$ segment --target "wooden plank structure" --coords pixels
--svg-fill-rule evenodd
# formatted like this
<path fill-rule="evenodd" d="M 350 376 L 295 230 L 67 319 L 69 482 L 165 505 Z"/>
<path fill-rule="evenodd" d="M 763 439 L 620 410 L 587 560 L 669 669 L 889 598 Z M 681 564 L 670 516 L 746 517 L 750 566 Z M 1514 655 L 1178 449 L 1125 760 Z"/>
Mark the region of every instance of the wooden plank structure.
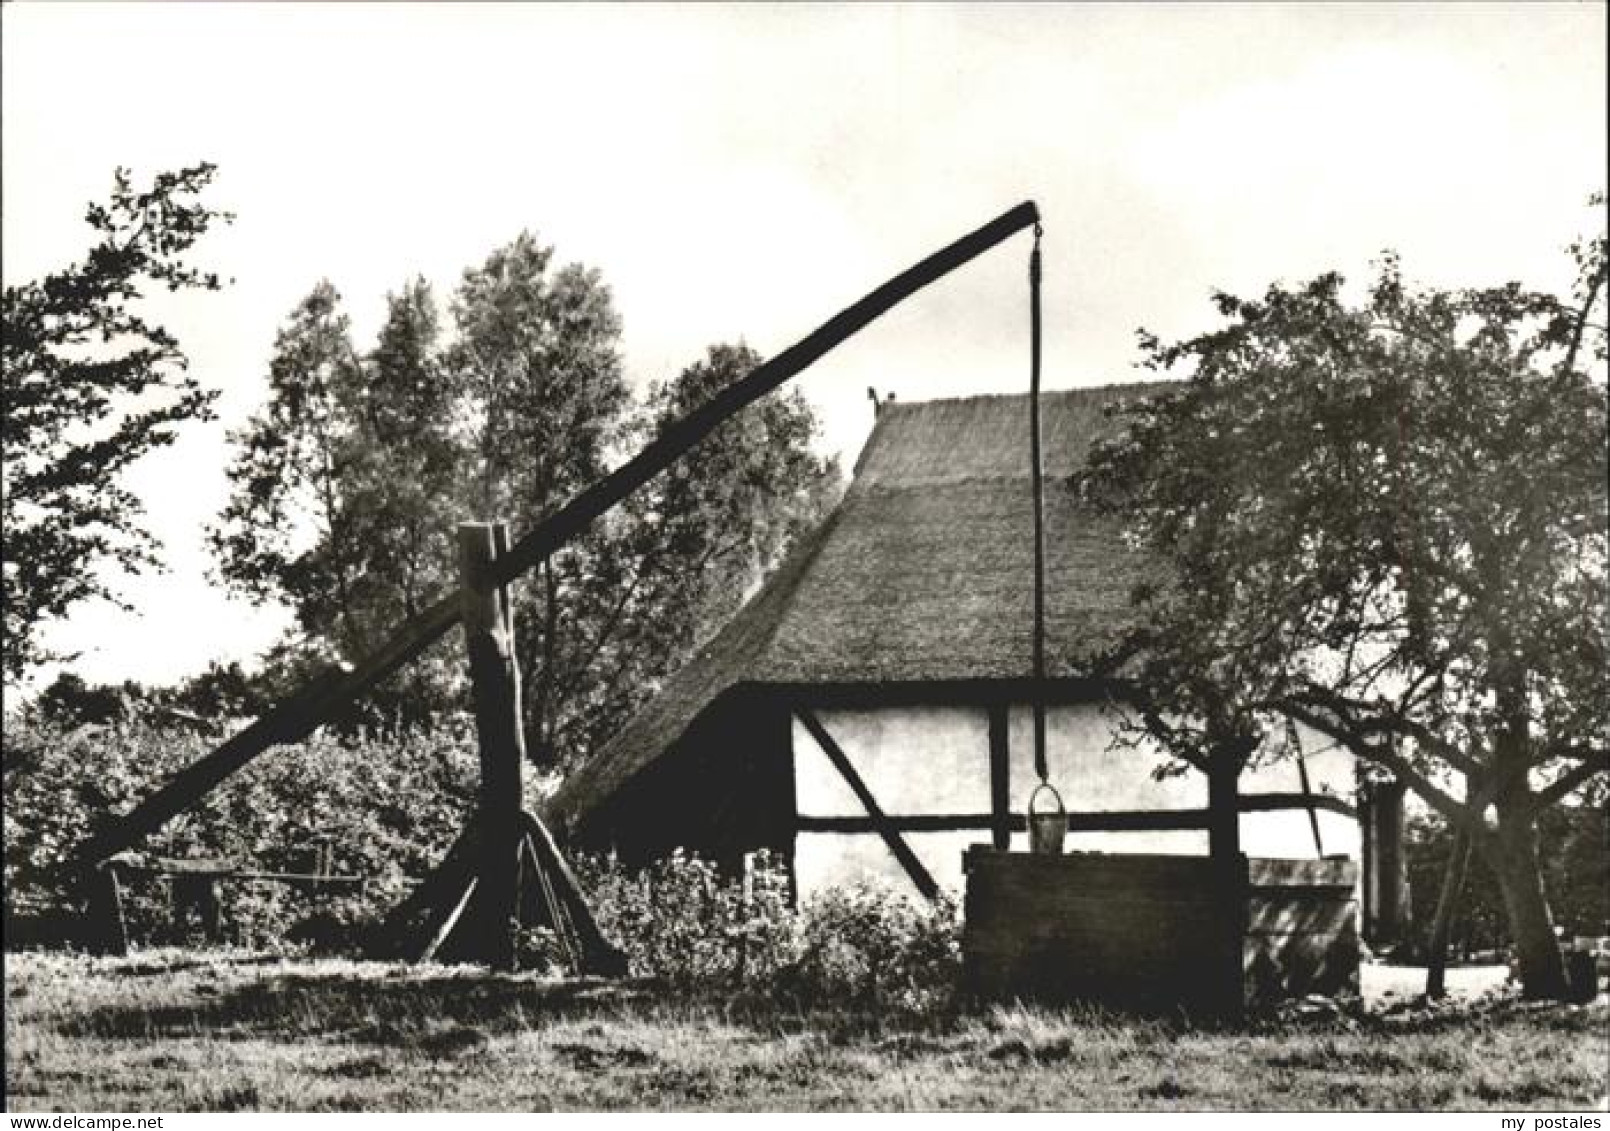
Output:
<path fill-rule="evenodd" d="M 965 854 L 964 983 L 969 994 L 988 999 L 1023 998 L 1063 1003 L 1081 1001 L 1153 1014 L 1184 1013 L 1197 1018 L 1235 1019 L 1251 1003 L 1287 996 L 1357 989 L 1356 867 L 1351 860 L 1238 860 L 1230 878 L 1241 885 L 1241 899 L 1224 898 L 1225 867 L 1210 857 L 1079 853 L 1062 856 L 1004 852 L 979 844 Z"/>
<path fill-rule="evenodd" d="M 322 854 L 314 872 L 288 872 L 248 869 L 229 859 L 159 859 L 147 864 L 123 855 L 103 862 L 96 870 L 88 893 L 95 922 L 86 943 L 93 953 L 121 955 L 128 951 L 128 936 L 123 904 L 124 882 L 135 878 L 168 882 L 174 919 L 195 914 L 207 941 L 222 941 L 223 917 L 218 887 L 226 883 L 284 883 L 316 897 L 323 889 L 362 889 L 368 877 L 332 874 L 328 869 L 328 855 Z"/>
<path fill-rule="evenodd" d="M 487 524 L 470 524 L 460 530 L 461 585 L 398 627 L 374 653 L 351 666 L 333 668 L 278 704 L 162 786 L 86 842 L 75 855 L 87 885 L 103 891 L 98 903 L 117 906 L 116 875 L 101 865 L 137 844 L 269 748 L 302 740 L 342 707 L 423 653 L 457 624 L 464 624 L 472 676 L 483 779 L 477 814 L 439 866 L 388 918 L 382 936 L 387 944 L 422 955 L 455 955 L 505 968 L 513 962 L 515 933 L 527 909 L 538 912 L 576 952 L 583 972 L 611 973 L 624 967 L 620 953 L 600 934 L 570 870 L 539 818 L 520 809 L 519 674 L 513 663 L 508 585 L 587 529 L 591 523 L 682 457 L 723 422 L 778 387 L 901 302 L 1019 232 L 1039 224 L 1038 209 L 1025 201 L 898 274 L 665 429 L 631 459 L 584 489 L 513 544 Z M 527 891 L 543 896 L 536 904 L 526 898 Z M 121 931 L 99 931 L 116 941 Z"/>
<path fill-rule="evenodd" d="M 1325 995 L 1359 991 L 1359 904 L 1355 896 L 1360 866 L 1346 857 L 1328 857 L 1315 860 L 1251 859 L 1249 870 L 1248 915 L 1242 954 L 1243 977 L 1248 1003 L 1258 1003 L 1314 993 Z"/>

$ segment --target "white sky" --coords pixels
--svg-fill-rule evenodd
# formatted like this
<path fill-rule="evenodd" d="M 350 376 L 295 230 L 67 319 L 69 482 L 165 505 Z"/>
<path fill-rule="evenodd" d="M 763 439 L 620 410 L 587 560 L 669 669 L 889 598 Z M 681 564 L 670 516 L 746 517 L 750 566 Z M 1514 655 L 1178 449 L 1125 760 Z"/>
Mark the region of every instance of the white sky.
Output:
<path fill-rule="evenodd" d="M 82 208 L 107 193 L 114 165 L 149 173 L 207 159 L 222 167 L 212 200 L 239 218 L 199 250 L 237 285 L 164 308 L 202 382 L 223 390 L 220 422 L 192 428 L 132 473 L 172 570 L 124 585 L 138 613 L 87 605 L 50 638 L 88 679 L 174 680 L 217 658 L 251 660 L 286 620 L 229 598 L 209 582 L 202 530 L 225 500 L 226 433 L 259 403 L 275 328 L 321 276 L 344 293 L 361 347 L 370 344 L 388 290 L 423 272 L 445 300 L 461 271 L 525 228 L 604 274 L 624 318 L 627 371 L 636 383 L 670 375 L 716 341 L 742 337 L 767 354 L 781 349 L 898 270 L 1026 197 L 1046 216 L 1046 384 L 1054 388 L 1132 379 L 1138 325 L 1174 336 L 1206 326 L 1214 287 L 1245 293 L 1335 267 L 1360 280 L 1382 247 L 1398 248 L 1410 276 L 1429 283 L 1522 282 L 1560 288 L 1570 277 L 1561 248 L 1591 220 L 1582 203 L 1606 169 L 1606 6 L 1595 4 L 644 7 L 7 3 L 3 19 L 4 275 L 11 283 L 74 260 L 89 241 Z M 868 384 L 912 400 L 1027 387 L 1026 236 L 912 300 L 816 366 L 801 381 L 848 468 L 869 427 Z"/>

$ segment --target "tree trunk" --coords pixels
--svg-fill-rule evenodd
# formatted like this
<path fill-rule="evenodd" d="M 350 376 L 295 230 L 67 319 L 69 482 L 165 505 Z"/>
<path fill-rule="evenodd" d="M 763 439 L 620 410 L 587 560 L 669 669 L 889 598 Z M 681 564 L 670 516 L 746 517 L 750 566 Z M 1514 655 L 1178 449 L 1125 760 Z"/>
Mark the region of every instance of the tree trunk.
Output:
<path fill-rule="evenodd" d="M 1244 942 L 1248 913 L 1246 865 L 1239 838 L 1239 777 L 1249 751 L 1247 743 L 1232 741 L 1219 743 L 1212 752 L 1208 766 L 1209 806 L 1209 853 L 1215 875 L 1223 935 L 1218 941 L 1221 948 L 1222 1014 L 1226 1019 L 1239 1020 L 1245 1008 Z"/>
<path fill-rule="evenodd" d="M 1510 934 L 1517 958 L 1518 970 L 1524 996 L 1530 999 L 1564 999 L 1567 989 L 1565 970 L 1538 863 L 1534 812 L 1512 800 L 1498 803 L 1498 822 L 1492 863 L 1504 905 Z"/>

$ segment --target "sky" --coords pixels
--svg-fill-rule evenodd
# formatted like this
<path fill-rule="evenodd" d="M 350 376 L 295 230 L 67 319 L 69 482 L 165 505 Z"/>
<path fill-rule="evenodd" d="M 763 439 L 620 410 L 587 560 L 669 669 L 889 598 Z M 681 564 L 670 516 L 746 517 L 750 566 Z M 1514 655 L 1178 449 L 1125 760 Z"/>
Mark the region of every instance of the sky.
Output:
<path fill-rule="evenodd" d="M 1432 286 L 1520 282 L 1561 290 L 1571 281 L 1563 247 L 1595 220 L 1584 202 L 1606 179 L 1606 8 L 1605 4 L 823 5 L 50 4 L 25 1 L 0 7 L 4 280 L 18 283 L 73 261 L 89 243 L 84 205 L 106 195 L 119 164 L 142 177 L 206 159 L 221 169 L 208 199 L 238 218 L 197 246 L 196 260 L 235 280 L 222 294 L 190 294 L 157 307 L 203 384 L 221 391 L 218 421 L 194 425 L 127 475 L 164 547 L 168 571 L 118 583 L 133 611 L 87 603 L 45 636 L 87 680 L 169 683 L 217 661 L 251 662 L 290 622 L 286 612 L 233 599 L 211 575 L 203 530 L 225 503 L 229 436 L 263 400 L 273 336 L 300 298 L 325 277 L 343 294 L 360 348 L 371 344 L 388 292 L 423 274 L 445 300 L 463 271 L 524 230 L 604 275 L 623 318 L 625 370 L 636 385 L 671 376 L 714 342 L 742 339 L 766 354 L 778 352 L 891 275 L 1026 198 L 1045 215 L 1045 386 L 1063 388 L 1137 379 L 1137 327 L 1175 338 L 1213 325 L 1212 292 L 1251 293 L 1337 268 L 1360 283 L 1383 248 L 1397 249 L 1409 278 Z M 824 359 L 797 381 L 824 423 L 821 445 L 850 467 L 873 422 L 866 387 L 907 400 L 1027 391 L 1027 236 L 1020 236 L 911 300 Z"/>

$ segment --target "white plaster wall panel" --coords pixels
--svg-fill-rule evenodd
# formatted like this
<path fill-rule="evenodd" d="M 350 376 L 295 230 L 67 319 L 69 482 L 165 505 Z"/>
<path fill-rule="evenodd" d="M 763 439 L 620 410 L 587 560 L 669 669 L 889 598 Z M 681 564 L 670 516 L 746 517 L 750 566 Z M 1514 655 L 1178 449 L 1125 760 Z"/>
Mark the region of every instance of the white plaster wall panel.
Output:
<path fill-rule="evenodd" d="M 1317 855 L 1307 810 L 1298 810 L 1244 813 L 1240 823 L 1241 850 L 1248 856 L 1271 858 L 1315 859 Z M 1325 855 L 1346 854 L 1356 861 L 1361 861 L 1362 845 L 1359 825 L 1353 818 L 1319 809 L 1316 813 Z"/>
<path fill-rule="evenodd" d="M 1194 772 L 1158 781 L 1151 774 L 1164 759 L 1149 748 L 1114 747 L 1111 740 L 1118 724 L 1115 716 L 1100 705 L 1056 706 L 1047 711 L 1047 758 L 1050 780 L 1070 811 L 1102 811 L 1144 809 L 1196 808 L 1207 805 L 1206 779 Z M 1012 810 L 1022 812 L 1038 779 L 1033 767 L 1033 725 L 1031 707 L 1014 707 L 1009 711 L 1010 795 Z"/>
<path fill-rule="evenodd" d="M 795 876 L 801 898 L 805 900 L 827 888 L 861 882 L 883 883 L 902 893 L 917 896 L 917 890 L 881 837 L 874 833 L 825 833 L 800 832 L 795 845 Z M 962 856 L 969 845 L 989 842 L 989 833 L 963 832 L 906 832 L 905 841 L 941 888 L 959 896 L 964 886 Z"/>
<path fill-rule="evenodd" d="M 884 812 L 891 815 L 986 813 L 990 810 L 990 780 L 987 713 L 977 708 L 924 707 L 818 711 L 816 716 L 856 770 Z M 797 717 L 792 723 L 795 763 L 797 812 L 803 816 L 865 816 L 865 809 Z"/>
<path fill-rule="evenodd" d="M 866 816 L 865 809 L 839 771 L 820 748 L 817 742 L 796 718 L 792 724 L 792 742 L 795 784 L 796 812 L 801 816 Z M 838 731 L 830 729 L 829 733 L 838 739 Z"/>
<path fill-rule="evenodd" d="M 888 708 L 819 712 L 819 717 L 889 815 L 989 812 L 988 714 L 980 708 Z M 1195 771 L 1158 781 L 1151 774 L 1162 758 L 1154 751 L 1113 747 L 1109 741 L 1117 720 L 1099 705 L 1050 708 L 1048 712 L 1048 752 L 1052 778 L 1070 810 L 1192 809 L 1207 806 L 1207 780 Z M 888 882 L 900 890 L 913 890 L 904 871 L 876 833 L 800 833 L 795 870 L 802 894 L 867 878 Z M 865 816 L 864 808 L 808 732 L 796 719 L 793 726 L 798 810 L 802 816 Z M 1243 814 L 1241 825 L 1243 851 L 1254 856 L 1307 859 L 1315 855 L 1307 811 L 1299 810 Z M 1204 854 L 1208 835 L 1199 829 L 1070 833 L 1065 843 L 1069 852 Z M 961 854 L 969 844 L 990 842 L 988 830 L 903 834 L 940 886 L 958 889 L 962 886 Z M 1302 735 L 1312 787 L 1352 799 L 1354 762 L 1347 753 L 1306 732 Z M 1026 706 L 1009 710 L 1011 808 L 1021 812 L 1037 779 L 1032 768 L 1032 711 Z M 1285 759 L 1246 773 L 1241 784 L 1243 793 L 1300 791 L 1296 762 Z M 1325 852 L 1361 856 L 1361 840 L 1355 820 L 1322 810 L 1318 813 Z M 1013 835 L 1012 849 L 1027 850 L 1026 834 Z"/>

